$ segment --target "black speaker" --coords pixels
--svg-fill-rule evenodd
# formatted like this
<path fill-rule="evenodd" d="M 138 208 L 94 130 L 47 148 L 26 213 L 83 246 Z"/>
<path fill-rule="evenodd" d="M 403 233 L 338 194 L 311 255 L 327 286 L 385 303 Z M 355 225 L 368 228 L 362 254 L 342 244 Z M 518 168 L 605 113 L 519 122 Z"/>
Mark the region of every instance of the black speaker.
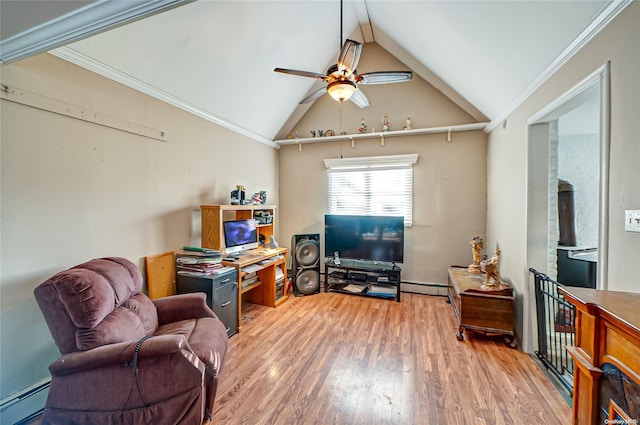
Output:
<path fill-rule="evenodd" d="M 300 234 L 292 236 L 292 266 L 291 271 L 293 283 L 294 296 L 309 295 L 319 293 L 321 285 L 320 280 L 320 234 Z"/>

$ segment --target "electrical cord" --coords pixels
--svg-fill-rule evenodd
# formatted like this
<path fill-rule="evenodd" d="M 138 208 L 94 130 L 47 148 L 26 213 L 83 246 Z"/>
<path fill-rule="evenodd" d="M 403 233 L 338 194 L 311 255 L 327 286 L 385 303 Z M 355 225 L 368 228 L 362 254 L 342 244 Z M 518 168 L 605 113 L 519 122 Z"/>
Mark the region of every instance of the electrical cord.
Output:
<path fill-rule="evenodd" d="M 125 367 L 131 367 L 134 372 L 134 382 L 131 387 L 129 393 L 121 411 L 120 412 L 121 416 L 124 411 L 130 400 L 133 393 L 134 387 L 138 389 L 138 394 L 144 406 L 149 407 L 143 396 L 141 390 L 139 386 L 138 377 L 138 360 L 139 352 L 144 341 L 145 341 L 153 336 L 144 336 L 138 341 L 134 350 L 133 355 L 131 362 L 126 362 L 122 365 Z M 129 345 L 127 348 L 131 346 Z"/>

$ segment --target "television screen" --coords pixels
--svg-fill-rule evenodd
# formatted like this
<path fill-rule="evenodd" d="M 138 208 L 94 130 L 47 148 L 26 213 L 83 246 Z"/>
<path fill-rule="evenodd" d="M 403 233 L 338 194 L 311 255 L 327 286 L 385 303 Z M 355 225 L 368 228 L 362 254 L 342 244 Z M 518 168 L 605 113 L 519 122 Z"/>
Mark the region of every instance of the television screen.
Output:
<path fill-rule="evenodd" d="M 404 252 L 404 218 L 400 216 L 364 216 L 342 215 L 325 215 L 325 257 L 332 257 L 336 251 L 341 258 L 386 262 L 402 263 Z"/>
<path fill-rule="evenodd" d="M 223 229 L 226 249 L 226 253 L 232 253 L 254 248 L 258 248 L 258 235 L 255 219 L 243 219 L 245 220 L 223 221 Z"/>

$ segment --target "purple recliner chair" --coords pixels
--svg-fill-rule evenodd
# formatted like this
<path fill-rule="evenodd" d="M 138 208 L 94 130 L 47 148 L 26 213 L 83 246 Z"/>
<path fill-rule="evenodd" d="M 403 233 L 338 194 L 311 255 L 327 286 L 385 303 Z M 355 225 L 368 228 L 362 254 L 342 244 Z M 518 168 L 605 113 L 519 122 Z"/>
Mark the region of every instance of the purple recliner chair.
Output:
<path fill-rule="evenodd" d="M 52 380 L 43 418 L 43 424 L 188 424 L 199 425 L 210 419 L 226 353 L 228 340 L 225 327 L 206 304 L 205 294 L 186 294 L 151 300 L 141 292 L 142 277 L 137 267 L 128 259 L 112 257 L 92 260 L 56 274 L 35 289 L 34 293 L 52 335 L 62 355 L 49 366 Z"/>

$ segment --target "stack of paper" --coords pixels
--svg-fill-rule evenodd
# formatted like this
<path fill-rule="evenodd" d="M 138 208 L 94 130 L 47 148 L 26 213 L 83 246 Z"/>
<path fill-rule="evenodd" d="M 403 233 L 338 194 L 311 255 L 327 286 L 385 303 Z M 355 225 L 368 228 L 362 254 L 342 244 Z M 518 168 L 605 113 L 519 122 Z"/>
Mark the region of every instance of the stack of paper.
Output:
<path fill-rule="evenodd" d="M 357 293 L 361 293 L 365 291 L 367 287 L 365 285 L 355 284 L 349 284 L 344 287 L 343 290 L 350 292 Z"/>
<path fill-rule="evenodd" d="M 383 297 L 387 297 L 391 298 L 397 296 L 397 287 L 390 285 L 380 285 L 372 284 L 368 292 L 369 295 L 373 295 Z"/>

